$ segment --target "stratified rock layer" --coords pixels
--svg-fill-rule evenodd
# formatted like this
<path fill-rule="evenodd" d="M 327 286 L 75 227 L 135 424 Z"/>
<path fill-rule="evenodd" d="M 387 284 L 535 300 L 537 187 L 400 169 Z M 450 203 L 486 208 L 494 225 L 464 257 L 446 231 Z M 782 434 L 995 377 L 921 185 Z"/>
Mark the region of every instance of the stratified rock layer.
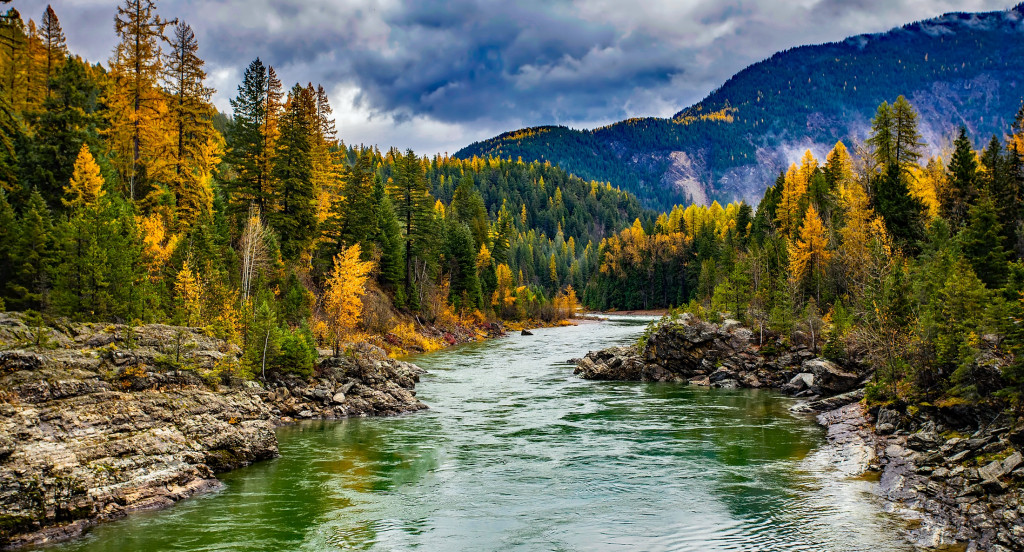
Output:
<path fill-rule="evenodd" d="M 19 349 L 0 351 L 0 547 L 49 542 L 73 536 L 98 521 L 120 518 L 131 511 L 163 507 L 188 496 L 219 487 L 214 474 L 278 455 L 274 425 L 297 418 L 336 418 L 358 415 L 389 415 L 427 408 L 415 398 L 414 386 L 421 372 L 415 365 L 387 358 L 381 349 L 365 345 L 340 358 L 322 358 L 311 380 L 281 376 L 262 383 L 241 380 L 216 371 L 218 364 L 237 360 L 239 348 L 192 329 L 153 325 L 130 329 L 123 326 L 70 325 L 48 331 L 47 341 L 57 348 L 38 351 Z M 16 316 L 0 315 L 0 342 L 9 345 L 33 341 L 34 333 Z M 180 369 L 161 370 L 172 356 Z"/>

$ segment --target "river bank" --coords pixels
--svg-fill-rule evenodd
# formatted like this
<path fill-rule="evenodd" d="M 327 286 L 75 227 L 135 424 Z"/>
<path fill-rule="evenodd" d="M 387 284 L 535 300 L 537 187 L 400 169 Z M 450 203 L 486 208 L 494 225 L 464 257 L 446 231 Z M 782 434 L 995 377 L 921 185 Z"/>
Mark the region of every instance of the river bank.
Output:
<path fill-rule="evenodd" d="M 805 346 L 783 347 L 774 341 L 766 342 L 734 320 L 712 325 L 685 315 L 644 336 L 640 346 L 627 346 L 591 352 L 576 361 L 575 373 L 586 379 L 688 382 L 695 385 L 728 388 L 775 388 L 805 400 L 792 409 L 796 412 L 817 414 L 816 420 L 827 429 L 831 460 L 845 477 L 875 473 L 879 479 L 875 489 L 885 508 L 910 522 L 903 535 L 918 548 L 962 545 L 969 551 L 983 550 L 1004 551 L 1024 549 L 1024 458 L 1024 428 L 996 413 L 958 405 L 925 409 L 899 405 L 868 409 L 862 405 L 863 387 L 872 373 L 852 367 L 843 367 L 821 358 Z"/>
<path fill-rule="evenodd" d="M 279 455 L 274 426 L 302 419 L 335 419 L 354 416 L 389 416 L 428 408 L 416 398 L 415 385 L 422 371 L 413 364 L 389 358 L 382 349 L 363 343 L 339 357 L 321 357 L 312 379 L 276 374 L 261 382 L 240 378 L 235 372 L 240 351 L 235 345 L 208 336 L 199 329 L 149 324 L 133 328 L 121 325 L 65 324 L 40 330 L 48 347 L 42 350 L 13 348 L 0 353 L 0 549 L 47 543 L 74 537 L 99 522 L 121 518 L 132 512 L 165 507 L 181 499 L 220 487 L 216 474 Z M 19 314 L 0 314 L 0 343 L 8 347 L 35 341 L 38 328 L 30 328 Z M 489 332 L 496 336 L 501 327 L 438 331 L 446 345 L 474 341 Z"/>

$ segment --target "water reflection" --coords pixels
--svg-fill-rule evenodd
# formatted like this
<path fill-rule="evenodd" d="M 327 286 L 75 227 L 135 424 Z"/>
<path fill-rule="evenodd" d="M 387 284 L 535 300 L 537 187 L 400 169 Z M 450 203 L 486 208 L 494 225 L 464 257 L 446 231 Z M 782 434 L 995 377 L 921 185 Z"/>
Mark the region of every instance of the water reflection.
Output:
<path fill-rule="evenodd" d="M 415 360 L 430 371 L 418 389 L 432 410 L 396 418 L 301 424 L 279 430 L 283 458 L 225 475 L 226 491 L 183 503 L 171 509 L 96 528 L 87 540 L 63 546 L 61 550 L 622 550 L 868 550 L 875 552 L 905 549 L 860 480 L 836 480 L 820 451 L 822 432 L 806 419 L 789 415 L 788 400 L 770 392 L 710 390 L 680 385 L 580 381 L 563 361 L 592 349 L 634 341 L 646 322 L 629 319 L 607 324 L 547 330 L 424 356 Z"/>

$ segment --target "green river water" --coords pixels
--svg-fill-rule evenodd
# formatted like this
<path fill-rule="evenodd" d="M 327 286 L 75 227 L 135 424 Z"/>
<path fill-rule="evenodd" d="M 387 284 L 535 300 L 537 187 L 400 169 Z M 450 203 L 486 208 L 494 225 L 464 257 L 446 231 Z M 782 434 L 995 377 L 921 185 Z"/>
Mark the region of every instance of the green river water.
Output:
<path fill-rule="evenodd" d="M 621 317 L 605 323 L 536 330 L 534 336 L 513 336 L 424 355 L 412 360 L 429 371 L 416 389 L 431 410 L 399 417 L 304 423 L 279 429 L 281 458 L 222 475 L 225 490 L 184 501 L 164 511 L 143 513 L 97 527 L 80 540 L 45 549 L 49 552 L 355 550 L 498 551 L 626 550 L 863 551 L 880 552 L 911 549 L 898 534 L 899 524 L 882 512 L 866 481 L 840 476 L 822 451 L 823 431 L 809 418 L 788 413 L 791 400 L 769 391 L 703 389 L 685 385 L 582 381 L 565 361 L 592 350 L 636 340 L 647 320 Z"/>

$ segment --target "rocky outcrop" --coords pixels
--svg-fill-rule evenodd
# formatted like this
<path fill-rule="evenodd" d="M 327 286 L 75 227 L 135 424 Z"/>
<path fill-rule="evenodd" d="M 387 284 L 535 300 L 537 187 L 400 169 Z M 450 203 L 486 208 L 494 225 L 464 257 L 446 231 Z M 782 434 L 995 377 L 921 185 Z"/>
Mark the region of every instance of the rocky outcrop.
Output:
<path fill-rule="evenodd" d="M 95 522 L 119 518 L 133 511 L 163 507 L 188 496 L 219 487 L 215 474 L 278 455 L 274 426 L 294 419 L 396 414 L 426 408 L 415 396 L 414 386 L 421 372 L 415 365 L 388 358 L 381 349 L 363 344 L 342 357 L 321 359 L 311 380 L 278 376 L 262 382 L 239 378 L 237 368 L 238 348 L 194 329 L 155 325 L 133 328 L 82 324 L 43 329 L 49 350 L 16 349 L 0 350 L 0 548 L 49 542 L 75 536 Z M 33 329 L 25 326 L 19 317 L 0 313 L 0 343 L 9 347 L 36 341 Z"/>
<path fill-rule="evenodd" d="M 834 454 L 840 463 L 844 457 L 855 459 L 865 469 L 879 472 L 876 492 L 883 499 L 886 509 L 914 522 L 904 535 L 919 548 L 934 549 L 966 544 L 966 550 L 1004 552 L 1024 549 L 1024 455 L 1014 439 L 1024 435 L 1024 428 L 1013 430 L 1003 427 L 986 427 L 969 434 L 960 434 L 954 427 L 935 423 L 936 412 L 908 414 L 904 409 L 884 408 L 869 412 L 860 404 L 851 405 L 819 415 L 818 421 L 828 429 L 829 445 L 847 453 Z M 859 475 L 858 471 L 842 470 L 849 475 Z"/>
<path fill-rule="evenodd" d="M 618 347 L 589 353 L 582 359 L 577 359 L 575 373 L 585 379 L 601 379 L 669 382 L 688 382 L 699 385 L 729 388 L 780 388 L 796 396 L 807 397 L 829 396 L 849 391 L 858 386 L 864 376 L 844 369 L 829 360 L 818 358 L 804 346 L 783 348 L 773 341 L 770 346 L 760 346 L 751 331 L 732 319 L 719 324 L 700 321 L 686 313 L 676 320 L 660 324 L 647 338 L 641 351 L 636 347 Z"/>
<path fill-rule="evenodd" d="M 978 405 L 954 404 L 944 407 L 890 407 L 868 411 L 863 404 L 865 374 L 812 355 L 805 347 L 781 348 L 776 341 L 764 347 L 755 346 L 753 334 L 732 320 L 717 326 L 682 314 L 677 320 L 662 324 L 648 335 L 642 347 L 619 347 L 593 352 L 576 361 L 575 373 L 586 379 L 610 379 L 648 381 L 673 381 L 721 387 L 772 387 L 807 400 L 791 407 L 794 412 L 813 413 L 828 432 L 827 455 L 837 474 L 854 477 L 871 470 L 880 473 L 877 491 L 888 509 L 916 522 L 905 536 L 920 548 L 934 548 L 966 543 L 966 551 L 1024 551 L 1024 425 L 1013 429 L 997 424 L 1001 413 Z"/>

